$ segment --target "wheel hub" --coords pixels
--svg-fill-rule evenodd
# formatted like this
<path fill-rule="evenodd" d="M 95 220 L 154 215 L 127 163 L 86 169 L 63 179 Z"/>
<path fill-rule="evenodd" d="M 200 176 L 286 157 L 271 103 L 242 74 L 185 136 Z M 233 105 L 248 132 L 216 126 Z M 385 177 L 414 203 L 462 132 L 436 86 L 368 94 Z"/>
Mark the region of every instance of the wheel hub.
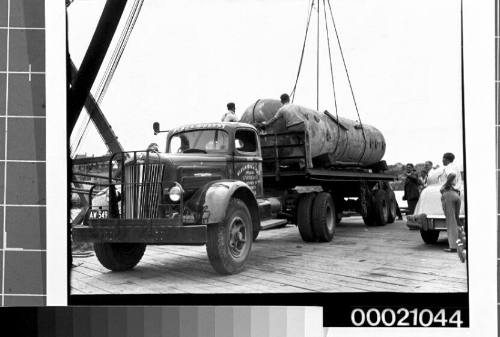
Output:
<path fill-rule="evenodd" d="M 243 220 L 239 217 L 235 217 L 232 221 L 229 227 L 229 249 L 231 254 L 235 257 L 239 257 L 242 253 L 245 247 L 246 241 L 246 229 Z"/>

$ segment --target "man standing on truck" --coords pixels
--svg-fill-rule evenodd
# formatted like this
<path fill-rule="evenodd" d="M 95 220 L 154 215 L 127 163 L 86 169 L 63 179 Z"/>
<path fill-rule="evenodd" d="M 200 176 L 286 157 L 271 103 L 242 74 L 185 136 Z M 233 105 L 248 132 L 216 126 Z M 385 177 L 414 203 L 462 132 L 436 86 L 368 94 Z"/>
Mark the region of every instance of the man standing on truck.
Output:
<path fill-rule="evenodd" d="M 282 105 L 275 114 L 272 118 L 257 125 L 258 128 L 264 129 L 272 125 L 280 119 L 283 119 L 286 127 L 287 131 L 305 131 L 306 125 L 303 120 L 303 116 L 295 110 L 290 104 L 290 98 L 288 94 L 285 93 L 280 96 L 280 98 Z M 306 145 L 309 149 L 309 153 L 311 153 L 310 148 L 310 143 L 308 137 L 308 132 L 306 132 L 306 140 L 305 138 Z M 310 155 L 307 159 L 307 166 L 311 169 L 313 166 Z M 305 161 L 300 158 L 299 163 L 301 168 L 305 167 Z"/>
<path fill-rule="evenodd" d="M 441 199 L 443 210 L 446 218 L 446 222 L 449 248 L 443 249 L 447 252 L 457 252 L 458 227 L 461 225 L 459 216 L 461 204 L 460 193 L 462 181 L 461 180 L 461 173 L 458 167 L 453 163 L 455 156 L 451 153 L 445 153 L 443 156 L 444 173 L 446 180 L 440 191 L 442 195 Z"/>
<path fill-rule="evenodd" d="M 299 118 L 297 114 L 289 113 L 287 109 L 283 109 L 290 104 L 290 96 L 287 94 L 282 94 L 280 98 L 282 106 L 278 110 L 274 116 L 274 117 L 269 120 L 262 122 L 259 126 L 263 129 L 269 126 L 274 124 L 277 120 L 281 118 L 285 119 L 286 126 L 287 130 L 292 131 L 301 131 L 305 129 L 303 125 L 304 121 Z"/>
<path fill-rule="evenodd" d="M 231 102 L 227 104 L 227 109 L 229 110 L 225 113 L 224 114 L 221 120 L 223 122 L 237 122 L 238 120 L 235 113 L 235 103 Z"/>

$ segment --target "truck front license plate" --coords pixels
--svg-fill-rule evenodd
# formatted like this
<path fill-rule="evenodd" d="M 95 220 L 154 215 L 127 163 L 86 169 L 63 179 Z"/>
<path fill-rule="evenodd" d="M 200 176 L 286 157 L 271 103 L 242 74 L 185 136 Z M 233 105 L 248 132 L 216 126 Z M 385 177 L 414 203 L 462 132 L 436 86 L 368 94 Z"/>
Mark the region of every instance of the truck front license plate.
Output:
<path fill-rule="evenodd" d="M 89 218 L 92 219 L 103 219 L 108 218 L 108 210 L 99 210 L 101 209 L 94 210 L 94 209 L 90 211 L 90 215 Z"/>

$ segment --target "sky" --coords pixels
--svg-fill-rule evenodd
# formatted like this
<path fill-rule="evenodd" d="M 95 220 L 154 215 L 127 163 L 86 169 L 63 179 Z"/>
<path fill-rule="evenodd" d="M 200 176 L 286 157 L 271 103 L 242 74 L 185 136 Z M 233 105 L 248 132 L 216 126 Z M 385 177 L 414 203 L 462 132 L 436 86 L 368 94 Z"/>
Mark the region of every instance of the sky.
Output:
<path fill-rule="evenodd" d="M 226 102 L 236 102 L 236 112 L 238 116 L 259 98 L 278 98 L 282 93 L 291 91 L 296 77 L 310 0 L 186 0 L 180 1 L 146 0 L 119 65 L 101 106 L 125 150 L 141 150 L 154 141 L 164 148 L 165 134 L 153 136 L 152 125 L 157 120 L 164 130 L 188 123 L 218 121 L 226 110 Z M 330 0 L 362 123 L 376 126 L 383 134 L 387 144 L 384 159 L 389 163 L 419 163 L 429 160 L 439 164 L 444 152 L 454 152 L 460 165 L 462 160 L 462 133 L 460 67 L 460 25 L 459 0 L 432 1 L 384 0 Z M 100 0 L 76 0 L 68 9 L 69 47 L 72 59 L 78 67 L 83 58 L 105 2 Z M 313 15 L 295 103 L 316 109 L 316 17 Z M 330 33 L 338 111 L 339 116 L 353 119 L 357 117 L 339 50 L 330 25 Z M 320 18 L 320 110 L 334 111 L 324 20 Z M 101 155 L 107 150 L 92 125 L 80 144 L 78 153 Z M 121 32 L 121 25 L 108 52 L 109 57 Z M 123 25 L 133 1 L 129 0 L 122 21 Z M 102 75 L 102 70 L 93 87 L 94 93 Z"/>

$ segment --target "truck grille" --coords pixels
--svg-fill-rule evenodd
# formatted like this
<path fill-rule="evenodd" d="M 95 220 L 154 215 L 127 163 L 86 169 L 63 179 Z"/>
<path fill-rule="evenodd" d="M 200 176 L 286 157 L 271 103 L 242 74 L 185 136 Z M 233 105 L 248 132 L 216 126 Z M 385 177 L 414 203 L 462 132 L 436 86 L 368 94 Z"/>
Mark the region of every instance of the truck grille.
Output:
<path fill-rule="evenodd" d="M 124 214 L 126 219 L 133 219 L 158 218 L 158 205 L 160 201 L 161 193 L 161 185 L 163 173 L 163 164 L 141 163 L 136 162 L 130 165 L 125 165 L 124 174 L 124 182 L 123 186 L 124 192 Z"/>

